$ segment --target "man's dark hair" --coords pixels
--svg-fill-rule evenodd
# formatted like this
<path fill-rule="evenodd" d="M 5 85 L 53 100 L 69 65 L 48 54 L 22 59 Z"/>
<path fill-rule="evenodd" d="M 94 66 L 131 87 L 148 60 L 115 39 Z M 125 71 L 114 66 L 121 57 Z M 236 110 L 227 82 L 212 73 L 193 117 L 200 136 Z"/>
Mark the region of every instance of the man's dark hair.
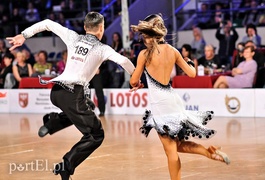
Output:
<path fill-rule="evenodd" d="M 98 28 L 99 24 L 101 24 L 104 20 L 104 16 L 97 12 L 89 12 L 85 17 L 84 24 L 86 28 L 90 30 L 95 30 L 93 29 Z"/>

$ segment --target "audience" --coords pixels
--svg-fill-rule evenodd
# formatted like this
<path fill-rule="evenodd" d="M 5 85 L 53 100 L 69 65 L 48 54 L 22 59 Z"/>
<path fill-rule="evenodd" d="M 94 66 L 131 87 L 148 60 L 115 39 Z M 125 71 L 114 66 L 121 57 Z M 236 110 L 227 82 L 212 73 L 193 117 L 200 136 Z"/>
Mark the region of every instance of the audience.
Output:
<path fill-rule="evenodd" d="M 221 68 L 221 63 L 218 55 L 215 54 L 215 49 L 213 45 L 209 44 L 205 46 L 204 52 L 204 56 L 200 58 L 197 61 L 195 58 L 195 65 L 196 67 L 200 65 L 202 65 L 204 66 L 205 74 L 208 74 L 211 68 L 212 69 L 217 68 Z"/>
<path fill-rule="evenodd" d="M 21 51 L 18 51 L 16 55 L 16 61 L 17 61 L 16 65 L 13 65 L 12 69 L 14 77 L 15 77 L 16 83 L 14 87 L 12 88 L 17 88 L 19 87 L 19 83 L 23 77 L 29 77 L 31 76 L 33 72 L 32 67 L 29 63 L 26 62 L 26 58 L 25 54 Z"/>
<path fill-rule="evenodd" d="M 238 34 L 236 30 L 233 28 L 232 23 L 231 21 L 227 21 L 225 22 L 220 24 L 220 26 L 217 30 L 215 35 L 219 42 L 219 49 L 218 54 L 222 65 L 226 65 L 230 66 L 232 58 L 233 53 L 235 49 L 235 45 L 238 38 Z"/>
<path fill-rule="evenodd" d="M 197 21 L 196 26 L 202 28 L 200 29 L 204 29 L 208 28 L 209 25 L 211 21 L 211 13 L 209 8 L 209 4 L 205 3 L 202 3 L 201 6 L 200 10 L 198 11 L 196 21 Z"/>
<path fill-rule="evenodd" d="M 191 43 L 191 47 L 195 50 L 195 58 L 197 59 L 201 58 L 204 54 L 204 48 L 206 44 L 206 43 L 203 36 L 201 29 L 199 27 L 195 27 L 192 29 L 193 35 L 193 39 Z"/>
<path fill-rule="evenodd" d="M 253 87 L 254 80 L 256 73 L 257 69 L 257 65 L 256 61 L 253 60 L 253 57 L 255 53 L 255 50 L 253 46 L 247 46 L 244 48 L 243 55 L 245 59 L 245 60 L 238 65 L 237 67 L 232 69 L 232 76 L 234 77 L 228 76 L 220 76 L 216 81 L 214 85 L 214 88 L 248 88 Z"/>
<path fill-rule="evenodd" d="M 241 42 L 240 41 L 237 45 L 236 49 L 234 50 L 232 64 L 231 63 L 232 67 L 233 68 L 238 66 L 240 62 L 244 61 L 243 52 L 245 45 L 245 43 Z"/>
<path fill-rule="evenodd" d="M 4 40 L 2 39 L 0 39 L 0 70 L 5 67 L 4 62 L 2 60 L 5 54 L 10 52 L 8 48 L 7 49 L 6 44 Z"/>
<path fill-rule="evenodd" d="M 40 20 L 40 16 L 38 11 L 39 10 L 35 8 L 32 2 L 29 2 L 28 4 L 28 8 L 26 12 L 25 18 L 27 22 L 33 23 L 38 21 Z"/>
<path fill-rule="evenodd" d="M 253 46 L 254 48 L 255 53 L 253 59 L 254 57 L 254 59 L 257 63 L 257 69 L 259 69 L 263 67 L 264 67 L 265 59 L 264 54 L 258 51 L 257 47 L 253 41 L 250 40 L 246 42 L 245 45 L 246 46 Z"/>
<path fill-rule="evenodd" d="M 10 89 L 14 87 L 16 82 L 15 81 L 13 74 L 12 68 L 12 64 L 14 60 L 14 58 L 13 54 L 9 53 L 6 53 L 3 58 L 3 60 L 5 67 L 1 70 L 0 75 L 0 88 Z"/>
<path fill-rule="evenodd" d="M 192 60 L 193 61 L 194 61 L 192 49 L 191 45 L 187 44 L 183 44 L 181 48 L 181 54 L 183 57 L 184 58 L 188 58 Z M 175 75 L 185 75 L 184 71 L 178 66 L 176 64 L 175 67 L 174 67 L 172 72 L 171 75 L 171 79 L 174 77 L 172 77 L 175 73 Z"/>
<path fill-rule="evenodd" d="M 64 71 L 67 60 L 67 50 L 63 50 L 65 51 L 62 51 L 62 59 L 56 63 L 56 69 L 57 73 L 56 71 L 57 74 L 62 74 L 63 70 Z"/>
<path fill-rule="evenodd" d="M 122 85 L 124 81 L 124 72 L 122 68 L 117 64 L 111 61 L 108 61 L 108 70 L 112 80 L 109 85 L 110 88 L 120 88 Z M 111 47 L 117 52 L 121 54 L 124 54 L 124 52 L 122 38 L 119 32 L 114 32 L 112 35 L 112 42 Z"/>
<path fill-rule="evenodd" d="M 261 13 L 260 15 L 260 10 L 258 8 L 258 4 L 256 0 L 251 0 L 250 4 L 250 8 L 252 8 L 246 12 L 244 17 L 243 19 L 242 26 L 247 26 L 248 24 L 252 24 L 256 26 L 259 24 L 259 20 Z"/>
<path fill-rule="evenodd" d="M 33 69 L 33 74 L 32 76 L 44 75 L 45 74 L 45 70 L 48 69 L 49 69 L 51 73 L 52 68 L 52 64 L 47 62 L 48 56 L 46 51 L 42 50 L 40 52 L 39 50 L 38 57 L 38 61 L 34 64 Z"/>
<path fill-rule="evenodd" d="M 221 68 L 222 64 L 228 65 L 227 70 L 232 64 L 231 68 L 239 66 L 240 63 L 245 61 L 242 50 L 243 45 L 253 46 L 255 50 L 254 59 L 257 63 L 257 72 L 264 67 L 264 55 L 258 49 L 262 46 L 261 37 L 257 32 L 257 26 L 265 23 L 264 13 L 260 10 L 256 9 L 262 1 L 248 0 L 242 2 L 239 7 L 243 8 L 252 8 L 252 10 L 239 12 L 233 11 L 233 16 L 226 10 L 231 5 L 224 2 L 213 2 L 201 3 L 201 7 L 197 15 L 196 22 L 193 27 L 193 41 L 189 44 L 184 44 L 181 49 L 183 57 L 187 56 L 194 61 L 196 67 L 201 64 L 205 67 L 206 75 L 209 68 Z M 11 2 L 12 6 L 2 6 L 2 11 L 0 7 L 1 24 L 6 23 L 7 19 L 12 26 L 11 34 L 15 30 L 14 25 L 19 25 L 25 21 L 32 22 L 47 18 L 58 21 L 63 25 L 69 28 L 78 31 L 83 31 L 78 20 L 75 19 L 78 13 L 81 17 L 83 12 L 76 10 L 80 8 L 83 3 L 75 0 L 46 1 L 51 4 L 42 1 L 22 1 L 25 2 L 19 1 L 15 4 Z M 102 76 L 107 73 L 109 75 L 106 83 L 103 77 L 103 88 L 116 88 L 121 87 L 124 82 L 124 73 L 117 65 L 116 67 L 108 62 L 100 68 Z M 45 69 L 52 71 L 52 64 L 47 62 L 47 54 L 45 51 L 37 53 L 36 60 L 28 49 L 22 51 L 26 56 L 26 62 L 31 64 L 33 68 L 33 76 L 45 74 Z M 218 54 L 215 54 L 215 47 L 206 44 L 201 28 L 207 29 L 217 27 L 216 37 L 219 41 Z M 134 35 L 130 31 L 131 50 L 131 59 L 135 65 L 139 51 L 145 47 L 141 41 L 134 39 Z M 235 45 L 238 38 L 237 32 L 230 21 L 227 21 L 230 17 L 234 17 L 234 21 L 239 19 L 243 22 L 239 24 L 246 28 L 246 36 L 242 37 L 242 42 L 237 43 L 237 48 Z M 5 41 L 0 39 L 0 72 L 5 71 L 6 64 L 2 58 L 10 51 L 5 46 Z M 114 33 L 112 47 L 118 52 L 124 54 L 121 37 L 120 33 Z M 56 70 L 59 74 L 64 70 L 65 62 L 64 58 L 60 61 L 54 63 Z M 97 7 L 102 7 L 110 3 L 110 0 L 104 0 L 104 2 L 98 1 L 91 1 L 92 9 L 97 2 Z M 117 1 L 114 5 L 116 18 L 120 16 L 121 6 L 121 1 Z M 172 71 L 172 75 L 179 75 L 183 74 L 181 69 L 177 67 Z M 106 10 L 106 22 L 111 23 L 111 10 Z M 52 12 L 53 6 L 61 6 L 61 10 Z M 48 32 L 40 35 L 50 36 L 53 34 Z M 3 80 L 0 81 L 0 87 L 3 87 Z M 11 53 L 17 54 L 15 52 L 23 49 L 19 49 Z M 210 18 L 214 16 L 214 23 Z M 17 64 L 15 59 L 12 64 Z M 221 22 L 223 27 L 219 27 Z M 231 61 L 233 56 L 233 61 Z"/>
<path fill-rule="evenodd" d="M 246 27 L 246 35 L 243 37 L 242 42 L 246 43 L 246 42 L 250 40 L 253 41 L 254 44 L 258 47 L 262 46 L 261 45 L 261 37 L 258 35 L 256 27 L 254 24 L 248 24 Z"/>
<path fill-rule="evenodd" d="M 31 64 L 32 68 L 36 62 L 34 57 L 32 53 L 30 52 L 29 48 L 22 48 L 22 50 L 21 51 L 25 54 L 26 62 L 30 64 Z"/>

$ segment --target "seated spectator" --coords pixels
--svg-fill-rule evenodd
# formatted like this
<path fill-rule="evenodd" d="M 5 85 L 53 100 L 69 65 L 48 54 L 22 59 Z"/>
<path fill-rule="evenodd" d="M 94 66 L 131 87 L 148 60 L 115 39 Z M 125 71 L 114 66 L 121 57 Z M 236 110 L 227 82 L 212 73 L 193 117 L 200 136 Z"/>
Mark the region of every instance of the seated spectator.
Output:
<path fill-rule="evenodd" d="M 256 9 L 258 8 L 258 2 L 255 0 L 251 0 L 250 5 L 250 10 L 248 10 L 245 14 L 242 24 L 244 27 L 248 25 L 248 24 L 252 24 L 256 26 L 259 24 L 259 20 L 260 16 L 261 15 L 260 10 Z"/>
<path fill-rule="evenodd" d="M 181 54 L 184 59 L 187 58 L 192 59 L 190 60 L 194 61 L 192 50 L 192 49 L 191 45 L 187 44 L 183 44 L 181 48 Z M 176 64 L 174 68 L 173 69 L 171 77 L 172 76 L 171 78 L 173 78 L 174 73 L 176 75 L 185 75 L 184 71 L 178 66 Z"/>
<path fill-rule="evenodd" d="M 3 58 L 3 63 L 4 61 L 5 68 L 2 69 L 0 73 L 0 88 L 11 89 L 15 85 L 15 81 L 12 71 L 12 65 L 14 58 L 13 54 L 9 53 L 6 53 Z"/>
<path fill-rule="evenodd" d="M 253 46 L 254 48 L 255 53 L 253 58 L 257 63 L 257 69 L 259 69 L 263 67 L 264 67 L 264 63 L 265 61 L 263 53 L 259 52 L 257 47 L 254 42 L 250 40 L 246 42 L 245 45 L 246 46 Z"/>
<path fill-rule="evenodd" d="M 31 64 L 32 68 L 33 67 L 35 63 L 35 59 L 33 55 L 28 48 L 23 48 L 21 51 L 25 54 L 26 58 L 26 62 L 30 64 Z"/>
<path fill-rule="evenodd" d="M 58 61 L 56 64 L 56 70 L 58 74 L 62 74 L 63 70 L 64 71 L 67 59 L 67 50 L 64 50 L 62 53 L 62 60 Z"/>
<path fill-rule="evenodd" d="M 73 28 L 69 20 L 65 18 L 64 14 L 61 12 L 58 14 L 58 23 L 65 27 L 69 29 L 73 29 Z"/>
<path fill-rule="evenodd" d="M 215 49 L 213 45 L 208 44 L 208 45 L 205 46 L 204 51 L 204 56 L 200 58 L 197 61 L 195 58 L 194 62 L 196 67 L 199 65 L 203 65 L 205 69 L 205 74 L 208 74 L 210 68 L 221 68 L 221 65 L 220 60 L 218 56 L 218 55 L 215 54 Z"/>
<path fill-rule="evenodd" d="M 15 84 L 14 88 L 18 88 L 19 87 L 19 83 L 23 77 L 29 77 L 31 76 L 33 72 L 32 67 L 29 63 L 26 62 L 26 58 L 25 54 L 21 51 L 18 51 L 16 55 L 16 61 L 17 61 L 16 65 L 13 65 L 12 69 L 14 77 L 15 77 L 16 81 L 16 86 Z"/>
<path fill-rule="evenodd" d="M 26 12 L 25 18 L 27 22 L 36 22 L 40 20 L 40 16 L 38 10 L 34 7 L 33 3 L 29 2 L 28 4 L 28 8 Z"/>
<path fill-rule="evenodd" d="M 232 68 L 236 67 L 238 66 L 240 62 L 244 61 L 243 52 L 245 45 L 245 43 L 241 42 L 240 41 L 237 45 L 236 49 L 234 50 L 232 64 Z"/>
<path fill-rule="evenodd" d="M 254 24 L 248 24 L 246 27 L 246 35 L 243 37 L 242 42 L 246 43 L 246 42 L 250 40 L 253 41 L 253 42 L 258 48 L 261 44 L 261 37 L 258 35 L 256 27 Z"/>
<path fill-rule="evenodd" d="M 193 33 L 193 39 L 191 43 L 192 48 L 195 50 L 195 58 L 197 59 L 201 58 L 204 54 L 204 48 L 206 44 L 206 43 L 203 36 L 201 29 L 199 27 L 195 27 L 192 29 Z"/>
<path fill-rule="evenodd" d="M 221 25 L 219 24 L 230 19 L 230 14 L 225 11 L 222 10 L 228 8 L 225 4 L 218 2 L 214 4 L 214 7 L 215 11 L 212 18 L 211 17 L 212 21 L 210 25 L 210 28 L 217 28 Z"/>
<path fill-rule="evenodd" d="M 8 48 L 7 49 L 6 44 L 4 40 L 5 39 L 0 39 L 0 69 L 3 69 L 5 66 L 3 61 L 2 60 L 5 54 L 10 52 Z"/>
<path fill-rule="evenodd" d="M 202 2 L 201 7 L 200 11 L 197 14 L 197 27 L 201 27 L 199 28 L 204 29 L 208 28 L 211 20 L 211 13 L 209 7 L 209 5 L 205 3 L 203 3 Z"/>
<path fill-rule="evenodd" d="M 255 54 L 253 46 L 247 46 L 244 48 L 243 55 L 245 59 L 245 60 L 238 65 L 237 67 L 232 69 L 232 76 L 234 77 L 226 76 L 220 76 L 216 81 L 214 84 L 214 88 L 242 88 L 253 87 L 254 80 L 257 70 L 257 63 L 253 59 L 254 54 Z"/>
<path fill-rule="evenodd" d="M 45 70 L 48 69 L 49 69 L 51 73 L 52 68 L 52 64 L 47 62 L 48 56 L 47 52 L 43 50 L 41 50 L 40 52 L 39 50 L 38 57 L 38 61 L 34 64 L 33 69 L 33 76 L 43 75 L 45 74 Z"/>

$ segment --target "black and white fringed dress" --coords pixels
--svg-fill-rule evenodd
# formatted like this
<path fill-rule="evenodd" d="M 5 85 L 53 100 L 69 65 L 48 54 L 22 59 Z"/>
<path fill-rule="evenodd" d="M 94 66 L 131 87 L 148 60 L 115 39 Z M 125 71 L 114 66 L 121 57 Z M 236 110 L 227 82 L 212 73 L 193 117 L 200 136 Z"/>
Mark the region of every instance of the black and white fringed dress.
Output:
<path fill-rule="evenodd" d="M 146 77 L 148 85 L 149 93 L 149 101 L 151 110 L 146 110 L 143 116 L 143 125 L 139 130 L 147 137 L 149 133 L 152 128 L 156 129 L 157 132 L 162 135 L 167 135 L 172 138 L 177 138 L 180 140 L 187 140 L 191 137 L 205 139 L 212 137 L 217 132 L 204 126 L 208 121 L 212 119 L 213 115 L 213 111 L 192 111 L 186 110 L 182 101 L 179 95 L 173 89 L 170 84 L 164 85 L 155 80 L 148 72 L 149 71 L 145 70 Z"/>

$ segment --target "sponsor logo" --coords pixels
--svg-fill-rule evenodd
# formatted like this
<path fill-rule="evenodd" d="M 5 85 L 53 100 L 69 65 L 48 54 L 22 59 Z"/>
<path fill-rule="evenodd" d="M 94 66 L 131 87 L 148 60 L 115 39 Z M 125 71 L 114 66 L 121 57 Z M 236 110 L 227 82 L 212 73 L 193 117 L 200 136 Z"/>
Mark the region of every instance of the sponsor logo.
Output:
<path fill-rule="evenodd" d="M 197 111 L 199 111 L 199 105 L 194 105 L 186 104 L 185 107 L 186 110 Z M 188 102 L 191 98 L 189 94 L 187 92 L 183 94 L 182 98 L 187 104 Z"/>
<path fill-rule="evenodd" d="M 7 94 L 7 92 L 3 93 L 0 92 L 0 98 L 5 98 Z"/>
<path fill-rule="evenodd" d="M 28 93 L 19 93 L 19 105 L 23 108 L 27 107 L 28 103 Z"/>
<path fill-rule="evenodd" d="M 240 109 L 240 102 L 238 98 L 234 97 L 229 97 L 226 95 L 225 99 L 225 103 L 226 107 L 229 112 L 234 114 L 238 112 Z"/>
<path fill-rule="evenodd" d="M 186 102 L 188 102 L 190 99 L 190 95 L 188 93 L 184 93 L 182 97 L 182 99 Z"/>
<path fill-rule="evenodd" d="M 110 107 L 146 107 L 148 105 L 147 94 L 148 93 L 144 93 L 140 94 L 136 92 L 134 93 L 129 92 L 127 93 L 110 93 L 109 102 L 110 100 Z"/>

